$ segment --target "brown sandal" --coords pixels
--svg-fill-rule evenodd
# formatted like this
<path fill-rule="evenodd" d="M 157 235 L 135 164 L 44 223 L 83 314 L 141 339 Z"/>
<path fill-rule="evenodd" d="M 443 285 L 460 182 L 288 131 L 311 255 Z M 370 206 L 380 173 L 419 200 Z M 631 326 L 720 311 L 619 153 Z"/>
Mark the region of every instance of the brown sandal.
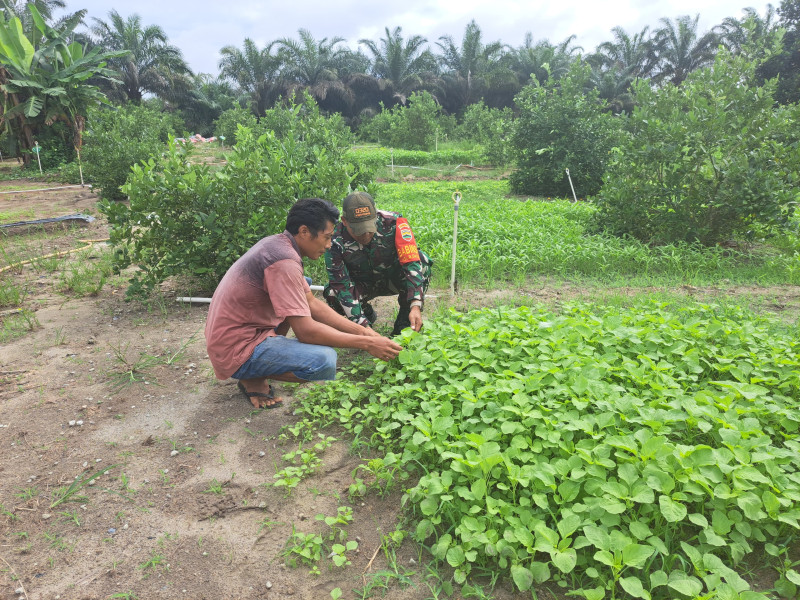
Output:
<path fill-rule="evenodd" d="M 279 398 L 280 399 L 275 400 L 274 390 L 270 384 L 269 389 L 269 393 L 266 394 L 261 392 L 248 392 L 240 381 L 237 385 L 239 390 L 247 397 L 249 402 L 251 398 L 264 398 L 274 401 L 258 408 L 271 409 L 279 407 L 283 405 L 283 400 Z"/>

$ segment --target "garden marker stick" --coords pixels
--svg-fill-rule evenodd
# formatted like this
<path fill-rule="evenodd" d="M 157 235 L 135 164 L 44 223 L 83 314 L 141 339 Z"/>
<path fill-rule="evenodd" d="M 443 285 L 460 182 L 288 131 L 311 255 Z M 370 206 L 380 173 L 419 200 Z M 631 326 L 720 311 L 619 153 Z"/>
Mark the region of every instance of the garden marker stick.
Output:
<path fill-rule="evenodd" d="M 40 158 L 40 149 L 41 149 L 37 141 L 34 146 L 33 150 L 36 154 L 39 168 L 40 170 L 40 174 L 42 174 L 42 168 Z"/>
<path fill-rule="evenodd" d="M 452 257 L 451 280 L 450 289 L 451 295 L 455 295 L 455 279 L 456 257 L 457 235 L 458 212 L 459 204 L 461 200 L 461 194 L 457 189 L 452 196 L 454 203 L 454 219 L 453 236 Z"/>
<path fill-rule="evenodd" d="M 571 187 L 574 200 L 577 204 L 577 199 L 574 188 L 571 178 L 570 173 L 568 168 L 566 169 L 565 169 L 567 177 L 568 177 L 569 181 Z"/>

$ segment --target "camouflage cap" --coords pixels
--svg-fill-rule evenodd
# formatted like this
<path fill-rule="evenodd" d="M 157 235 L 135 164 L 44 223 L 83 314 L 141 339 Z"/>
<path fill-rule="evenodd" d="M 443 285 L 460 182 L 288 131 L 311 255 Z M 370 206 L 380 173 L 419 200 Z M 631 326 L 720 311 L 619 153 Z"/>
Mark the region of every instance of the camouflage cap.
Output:
<path fill-rule="evenodd" d="M 377 230 L 376 220 L 377 214 L 373 199 L 367 192 L 354 192 L 346 197 L 343 202 L 343 217 L 347 222 L 353 234 L 357 235 L 361 235 L 365 233 L 375 233 Z"/>

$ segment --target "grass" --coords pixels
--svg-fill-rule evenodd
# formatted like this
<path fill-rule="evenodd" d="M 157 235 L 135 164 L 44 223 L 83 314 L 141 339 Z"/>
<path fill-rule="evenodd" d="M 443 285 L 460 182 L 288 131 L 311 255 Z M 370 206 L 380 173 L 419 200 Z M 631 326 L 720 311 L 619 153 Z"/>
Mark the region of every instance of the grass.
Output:
<path fill-rule="evenodd" d="M 378 208 L 398 212 L 408 218 L 421 249 L 431 256 L 435 263 L 432 285 L 449 288 L 454 216 L 452 194 L 458 189 L 462 194 L 459 212 L 456 258 L 456 277 L 462 286 L 504 287 L 510 283 L 521 285 L 531 278 L 547 277 L 558 281 L 591 282 L 608 286 L 648 286 L 757 284 L 761 285 L 800 284 L 800 237 L 792 235 L 733 248 L 714 247 L 708 248 L 687 244 L 650 247 L 635 241 L 588 233 L 587 228 L 595 208 L 590 203 L 572 203 L 567 200 L 509 198 L 507 181 L 446 181 L 377 185 L 375 198 Z M 309 262 L 308 274 L 316 281 L 325 281 L 324 264 Z"/>
<path fill-rule="evenodd" d="M 84 473 L 77 476 L 69 486 L 57 488 L 52 495 L 52 501 L 49 508 L 52 509 L 66 502 L 84 502 L 88 499 L 84 496 L 79 495 L 79 492 L 96 479 L 119 465 L 114 464 L 106 467 L 90 475 Z"/>
<path fill-rule="evenodd" d="M 40 326 L 40 324 L 34 312 L 27 309 L 22 309 L 4 317 L 0 317 L 0 343 L 5 343 L 23 337 Z"/>

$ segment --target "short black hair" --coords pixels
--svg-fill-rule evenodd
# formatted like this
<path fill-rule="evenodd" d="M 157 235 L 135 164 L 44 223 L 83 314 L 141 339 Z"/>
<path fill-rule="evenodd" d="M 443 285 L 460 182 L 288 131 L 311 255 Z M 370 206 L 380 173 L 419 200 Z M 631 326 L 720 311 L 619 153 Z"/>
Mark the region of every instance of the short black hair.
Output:
<path fill-rule="evenodd" d="M 340 215 L 339 210 L 330 202 L 326 200 L 318 198 L 308 198 L 298 200 L 290 209 L 287 216 L 286 229 L 290 234 L 295 235 L 298 233 L 300 227 L 305 224 L 314 237 L 324 230 L 328 222 L 337 223 Z"/>

